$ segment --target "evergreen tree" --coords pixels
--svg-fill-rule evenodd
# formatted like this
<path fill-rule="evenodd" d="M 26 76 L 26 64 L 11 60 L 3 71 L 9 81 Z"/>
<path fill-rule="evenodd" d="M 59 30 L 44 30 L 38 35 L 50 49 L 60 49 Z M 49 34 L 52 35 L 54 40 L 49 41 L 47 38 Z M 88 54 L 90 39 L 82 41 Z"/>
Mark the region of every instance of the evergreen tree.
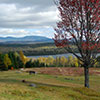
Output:
<path fill-rule="evenodd" d="M 20 58 L 21 57 L 17 57 L 17 68 L 23 68 L 24 66 L 24 64 Z"/>
<path fill-rule="evenodd" d="M 12 67 L 17 68 L 18 68 L 17 58 L 14 54 L 14 52 L 10 52 L 8 53 L 10 60 L 11 58 L 12 66 Z"/>
<path fill-rule="evenodd" d="M 5 66 L 4 61 L 4 54 L 1 54 L 0 52 L 0 70 L 4 71 L 2 70 L 7 70 L 9 69 Z"/>
<path fill-rule="evenodd" d="M 32 60 L 29 60 L 27 63 L 26 61 L 25 68 L 30 68 L 34 66 L 32 63 Z"/>

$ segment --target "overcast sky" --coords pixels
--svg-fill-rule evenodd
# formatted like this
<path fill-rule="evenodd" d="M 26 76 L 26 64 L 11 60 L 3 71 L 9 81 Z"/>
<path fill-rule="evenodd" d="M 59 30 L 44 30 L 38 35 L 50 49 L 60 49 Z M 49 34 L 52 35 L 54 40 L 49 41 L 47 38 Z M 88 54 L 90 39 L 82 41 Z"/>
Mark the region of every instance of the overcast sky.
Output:
<path fill-rule="evenodd" d="M 58 12 L 56 7 L 54 3 L 54 0 L 0 0 L 0 36 L 6 37 L 7 36 L 11 36 L 20 37 L 28 35 L 38 35 L 42 36 L 53 37 L 53 33 L 54 33 L 53 27 L 55 26 L 58 19 Z"/>

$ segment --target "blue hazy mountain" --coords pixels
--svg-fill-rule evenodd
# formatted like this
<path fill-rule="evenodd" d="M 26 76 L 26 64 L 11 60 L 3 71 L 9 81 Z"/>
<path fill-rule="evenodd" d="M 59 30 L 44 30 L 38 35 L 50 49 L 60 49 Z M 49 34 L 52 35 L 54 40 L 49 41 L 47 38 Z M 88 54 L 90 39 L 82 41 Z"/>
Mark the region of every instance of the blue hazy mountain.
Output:
<path fill-rule="evenodd" d="M 42 36 L 27 36 L 23 37 L 0 37 L 0 42 L 3 43 L 30 43 L 43 42 L 53 42 L 53 40 L 49 38 Z"/>

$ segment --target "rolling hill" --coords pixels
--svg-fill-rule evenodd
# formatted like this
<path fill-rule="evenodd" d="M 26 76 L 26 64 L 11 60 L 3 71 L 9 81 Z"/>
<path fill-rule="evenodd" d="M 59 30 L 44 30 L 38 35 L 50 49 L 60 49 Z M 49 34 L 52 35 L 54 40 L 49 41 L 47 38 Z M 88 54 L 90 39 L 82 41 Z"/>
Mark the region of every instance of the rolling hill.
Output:
<path fill-rule="evenodd" d="M 49 38 L 42 36 L 27 36 L 23 37 L 0 37 L 0 43 L 20 43 L 24 44 L 25 42 L 25 44 L 29 43 L 33 43 L 44 42 L 42 43 L 47 42 L 53 42 L 53 40 Z"/>

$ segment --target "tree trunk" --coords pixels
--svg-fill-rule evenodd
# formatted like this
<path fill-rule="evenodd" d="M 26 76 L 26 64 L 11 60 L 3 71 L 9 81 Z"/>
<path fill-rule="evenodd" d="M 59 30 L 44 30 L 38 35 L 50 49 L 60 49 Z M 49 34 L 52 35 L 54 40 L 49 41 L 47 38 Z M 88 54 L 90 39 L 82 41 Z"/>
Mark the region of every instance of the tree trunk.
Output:
<path fill-rule="evenodd" d="M 84 82 L 85 87 L 89 88 L 89 70 L 88 66 L 84 66 L 84 72 L 85 80 L 85 84 Z"/>

